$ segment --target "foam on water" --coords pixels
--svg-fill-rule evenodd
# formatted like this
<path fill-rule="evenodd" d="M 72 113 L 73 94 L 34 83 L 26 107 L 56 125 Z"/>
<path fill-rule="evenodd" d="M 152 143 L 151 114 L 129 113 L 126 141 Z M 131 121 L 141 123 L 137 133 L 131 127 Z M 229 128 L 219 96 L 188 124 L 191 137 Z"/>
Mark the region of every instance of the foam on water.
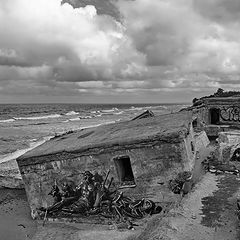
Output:
<path fill-rule="evenodd" d="M 91 116 L 81 116 L 78 118 L 83 119 L 91 119 L 93 117 Z"/>
<path fill-rule="evenodd" d="M 58 118 L 62 116 L 59 114 L 53 114 L 51 115 L 42 116 L 28 117 L 14 117 L 15 120 L 38 120 L 52 118 Z"/>
<path fill-rule="evenodd" d="M 76 118 L 69 119 L 66 121 L 79 121 L 81 119 L 78 117 Z"/>
<path fill-rule="evenodd" d="M 71 111 L 65 114 L 67 116 L 78 115 L 80 113 L 73 111 Z"/>
<path fill-rule="evenodd" d="M 7 119 L 5 120 L 0 120 L 0 123 L 5 123 L 14 122 L 16 120 L 14 119 Z"/>

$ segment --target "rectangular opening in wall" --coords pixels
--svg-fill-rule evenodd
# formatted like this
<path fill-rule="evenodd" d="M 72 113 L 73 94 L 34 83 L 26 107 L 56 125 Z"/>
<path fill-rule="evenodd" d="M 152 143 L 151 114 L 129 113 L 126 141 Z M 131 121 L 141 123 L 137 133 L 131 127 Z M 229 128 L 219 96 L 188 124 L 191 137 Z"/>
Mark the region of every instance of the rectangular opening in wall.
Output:
<path fill-rule="evenodd" d="M 132 169 L 131 162 L 129 156 L 120 156 L 113 158 L 118 176 L 120 183 L 120 188 L 134 187 L 136 186 Z"/>
<path fill-rule="evenodd" d="M 215 108 L 211 108 L 209 111 L 210 119 L 210 124 L 216 125 L 219 124 L 220 120 L 220 109 Z"/>

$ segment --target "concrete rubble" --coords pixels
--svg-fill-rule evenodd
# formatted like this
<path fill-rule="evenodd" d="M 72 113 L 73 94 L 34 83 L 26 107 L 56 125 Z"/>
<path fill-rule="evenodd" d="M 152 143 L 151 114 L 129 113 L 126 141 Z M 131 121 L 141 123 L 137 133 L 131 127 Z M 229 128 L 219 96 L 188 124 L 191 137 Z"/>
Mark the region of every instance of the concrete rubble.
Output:
<path fill-rule="evenodd" d="M 22 180 L 21 174 L 20 174 L 18 166 L 15 160 L 7 161 L 7 162 L 0 163 L 0 188 L 24 189 L 24 184 Z"/>

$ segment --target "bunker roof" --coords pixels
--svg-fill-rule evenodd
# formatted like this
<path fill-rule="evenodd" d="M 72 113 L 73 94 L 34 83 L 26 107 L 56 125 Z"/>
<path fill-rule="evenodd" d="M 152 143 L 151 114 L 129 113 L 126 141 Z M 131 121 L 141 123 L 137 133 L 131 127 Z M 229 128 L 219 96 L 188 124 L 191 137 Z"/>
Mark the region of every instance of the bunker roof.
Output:
<path fill-rule="evenodd" d="M 117 150 L 123 148 L 132 148 L 137 144 L 142 146 L 147 145 L 153 145 L 160 142 L 180 142 L 184 138 L 185 138 L 189 131 L 189 125 L 191 121 L 191 114 L 184 112 L 179 112 L 181 113 L 169 114 L 136 120 L 103 125 L 97 127 L 84 129 L 59 136 L 53 138 L 41 145 L 26 153 L 18 158 L 17 161 L 20 166 L 40 163 L 50 156 L 67 153 L 82 155 L 87 155 L 99 153 L 99 151 L 107 151 Z"/>
<path fill-rule="evenodd" d="M 239 104 L 240 102 L 240 96 L 233 96 L 231 97 L 217 97 L 207 98 L 203 100 L 205 104 L 216 104 L 221 105 L 221 104 L 225 105 L 234 104 Z"/>

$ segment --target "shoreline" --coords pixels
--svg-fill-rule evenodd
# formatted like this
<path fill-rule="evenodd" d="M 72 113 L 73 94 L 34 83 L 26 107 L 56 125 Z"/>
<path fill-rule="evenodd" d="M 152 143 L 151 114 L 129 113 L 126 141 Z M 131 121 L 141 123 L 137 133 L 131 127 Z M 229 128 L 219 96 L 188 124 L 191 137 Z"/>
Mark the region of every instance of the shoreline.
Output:
<path fill-rule="evenodd" d="M 0 155 L 0 164 L 3 163 L 17 159 L 19 157 L 29 151 L 30 151 L 46 142 L 51 139 L 57 136 L 60 136 L 72 130 L 67 130 L 64 132 L 62 132 L 55 135 L 44 136 L 39 139 L 40 140 L 34 141 L 36 139 L 29 140 L 29 147 L 20 149 L 17 150 L 6 154 Z M 91 125 L 74 130 L 75 131 L 80 131 L 84 129 L 101 126 L 102 125 L 110 124 L 118 122 L 118 120 L 114 121 L 107 121 L 103 123 Z"/>
<path fill-rule="evenodd" d="M 7 154 L 1 155 L 0 156 L 0 164 L 3 163 L 13 160 L 14 160 L 22 155 L 27 152 L 37 147 L 54 137 L 55 136 L 45 136 L 47 137 L 43 137 L 39 140 L 35 142 L 33 142 L 34 138 L 32 141 L 29 141 L 29 147 L 27 148 L 19 149 L 13 152 Z"/>

